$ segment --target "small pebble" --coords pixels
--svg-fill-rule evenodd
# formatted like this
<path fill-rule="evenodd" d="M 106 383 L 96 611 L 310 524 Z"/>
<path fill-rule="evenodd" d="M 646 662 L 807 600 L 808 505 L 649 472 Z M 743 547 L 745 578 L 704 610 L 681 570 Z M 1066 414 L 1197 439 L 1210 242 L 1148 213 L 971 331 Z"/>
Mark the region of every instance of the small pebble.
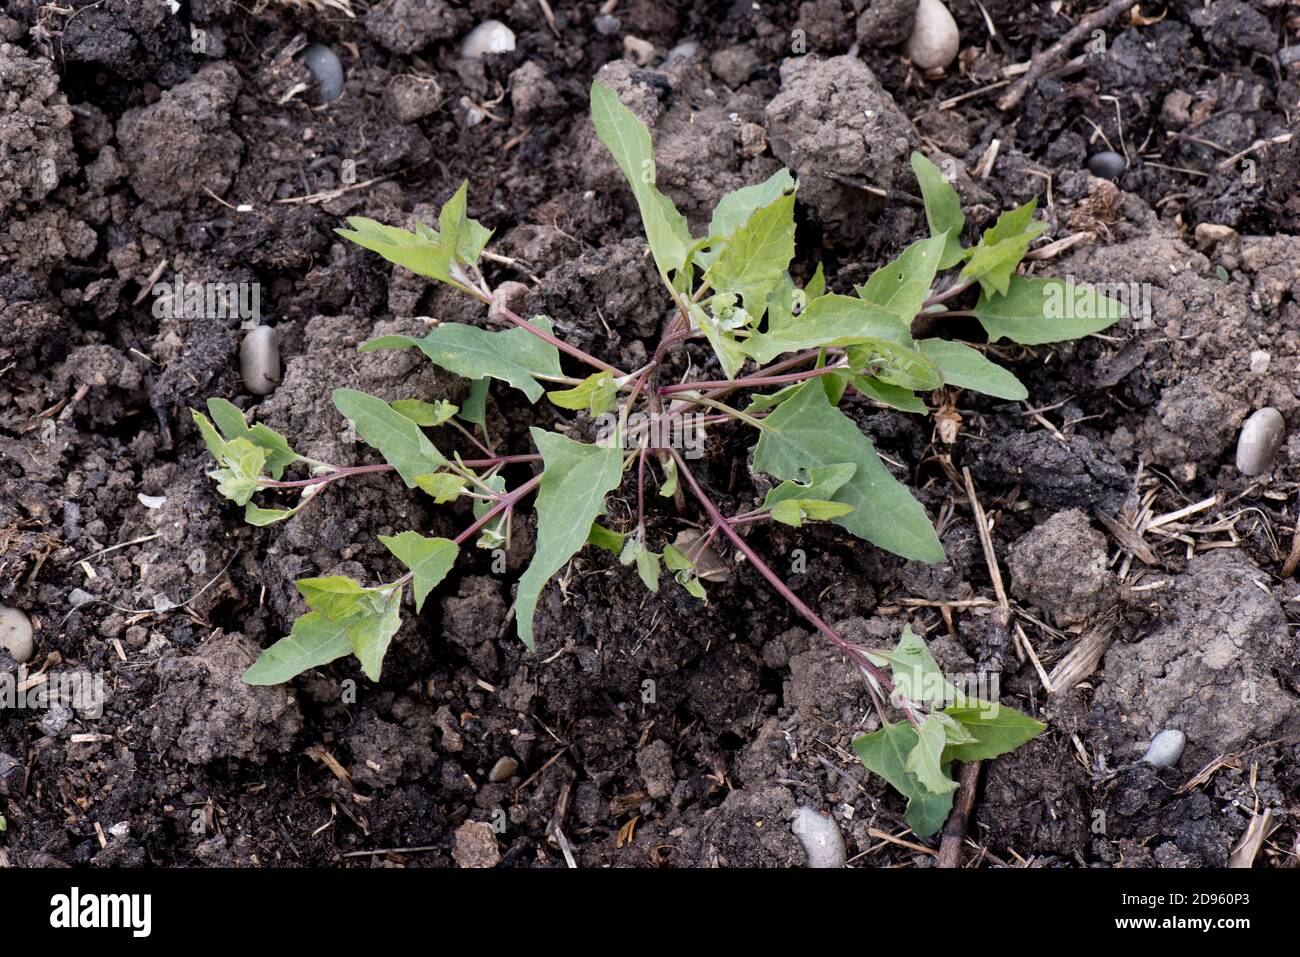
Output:
<path fill-rule="evenodd" d="M 461 46 L 461 56 L 470 59 L 480 59 L 487 55 L 511 52 L 516 49 L 516 38 L 514 32 L 502 22 L 495 20 L 487 20 L 475 27 L 464 39 Z"/>
<path fill-rule="evenodd" d="M 927 71 L 947 67 L 958 55 L 960 43 L 960 34 L 955 20 L 945 5 L 939 0 L 920 0 L 911 34 L 904 47 L 905 54 L 920 70 Z"/>
<path fill-rule="evenodd" d="M 1087 163 L 1088 170 L 1095 176 L 1102 179 L 1113 180 L 1117 179 L 1126 172 L 1127 165 L 1123 157 L 1119 154 L 1108 150 L 1097 153 L 1090 157 Z"/>
<path fill-rule="evenodd" d="M 240 351 L 241 376 L 246 389 L 254 395 L 270 395 L 281 380 L 280 354 L 277 334 L 273 328 L 266 326 L 257 326 L 247 332 L 241 344 Z"/>
<path fill-rule="evenodd" d="M 506 756 L 499 759 L 492 768 L 488 776 L 489 783 L 500 783 L 508 780 L 514 776 L 518 769 L 519 765 L 518 761 L 512 757 Z"/>
<path fill-rule="evenodd" d="M 7 753 L 0 752 L 0 796 L 12 796 L 17 794 L 21 787 L 25 774 L 25 768 L 22 762 Z"/>
<path fill-rule="evenodd" d="M 843 868 L 846 861 L 846 851 L 842 834 L 833 818 L 811 807 L 801 806 L 794 813 L 792 831 L 804 848 L 807 856 L 807 866 L 811 868 Z"/>
<path fill-rule="evenodd" d="M 655 59 L 657 51 L 653 43 L 634 36 L 628 35 L 623 38 L 624 55 L 641 66 L 647 66 Z"/>
<path fill-rule="evenodd" d="M 78 588 L 73 588 L 70 592 L 68 598 L 70 607 L 74 609 L 91 602 L 95 601 L 95 596 L 85 590 Z"/>
<path fill-rule="evenodd" d="M 21 664 L 31 660 L 35 651 L 32 624 L 27 615 L 18 609 L 0 605 L 0 649 L 6 652 L 16 661 Z"/>
<path fill-rule="evenodd" d="M 1251 373 L 1260 374 L 1267 371 L 1271 360 L 1271 356 L 1269 352 L 1262 350 L 1254 350 L 1250 353 L 1249 360 L 1249 368 Z"/>
<path fill-rule="evenodd" d="M 594 18 L 593 24 L 597 33 L 603 36 L 611 36 L 617 34 L 621 28 L 621 21 L 616 17 L 609 14 L 601 14 Z"/>
<path fill-rule="evenodd" d="M 303 63 L 317 80 L 321 99 L 326 102 L 336 100 L 342 93 L 344 85 L 344 73 L 339 57 L 328 47 L 321 44 L 313 44 L 306 49 L 303 56 Z"/>
<path fill-rule="evenodd" d="M 694 41 L 686 41 L 670 49 L 665 57 L 666 63 L 670 64 L 698 59 L 701 55 L 701 47 L 699 43 Z"/>
<path fill-rule="evenodd" d="M 1185 747 L 1186 739 L 1184 732 L 1174 729 L 1166 729 L 1158 733 L 1154 738 L 1143 756 L 1142 761 L 1155 767 L 1173 767 L 1178 761 Z"/>
<path fill-rule="evenodd" d="M 1236 450 L 1236 468 L 1244 475 L 1253 477 L 1263 474 L 1269 470 L 1275 457 L 1283 442 L 1285 433 L 1285 420 L 1279 411 L 1271 407 L 1266 407 L 1258 410 L 1248 417 L 1242 427 Z"/>

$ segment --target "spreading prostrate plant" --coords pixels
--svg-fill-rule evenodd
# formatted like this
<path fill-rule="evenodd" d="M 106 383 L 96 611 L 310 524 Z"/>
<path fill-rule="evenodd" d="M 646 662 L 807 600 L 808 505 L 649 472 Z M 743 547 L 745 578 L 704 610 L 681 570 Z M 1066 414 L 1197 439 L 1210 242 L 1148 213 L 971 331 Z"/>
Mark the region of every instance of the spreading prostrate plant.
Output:
<path fill-rule="evenodd" d="M 697 569 L 705 550 L 721 535 L 805 618 L 857 667 L 870 688 L 884 726 L 854 741 L 863 762 L 909 798 L 907 822 L 919 836 L 938 830 L 952 805 L 950 762 L 989 759 L 1017 747 L 1046 727 L 1011 709 L 964 696 L 946 681 L 922 640 L 907 629 L 894 649 L 867 648 L 846 640 L 802 601 L 743 537 L 739 528 L 758 522 L 830 521 L 863 540 L 911 560 L 940 562 L 944 550 L 923 508 L 883 465 L 870 440 L 838 406 L 850 391 L 894 409 L 925 416 L 923 395 L 948 385 L 1014 401 L 1028 396 L 1015 376 L 966 343 L 912 335 L 915 318 L 963 315 L 980 321 L 989 337 L 1029 345 L 1077 338 L 1101 330 L 1124 314 L 1119 303 L 1056 280 L 1019 276 L 1016 269 L 1045 225 L 1033 220 L 1034 201 L 1002 214 L 972 248 L 961 243 L 965 221 L 957 194 L 932 162 L 912 154 L 930 232 L 848 295 L 827 292 L 821 266 L 801 289 L 788 271 L 795 252 L 795 181 L 786 170 L 722 198 L 703 237 L 693 236 L 684 217 L 657 187 L 649 131 L 598 81 L 590 91 L 594 128 L 632 187 L 657 271 L 677 311 L 648 363 L 626 372 L 559 339 L 545 315 L 522 319 L 489 287 L 478 264 L 492 232 L 468 217 L 464 184 L 441 210 L 437 230 L 423 224 L 410 231 L 355 217 L 339 234 L 417 274 L 441 281 L 488 305 L 516 328 L 497 332 L 459 323 L 438 323 L 425 337 L 385 336 L 362 345 L 361 351 L 413 348 L 472 384 L 463 406 L 412 398 L 391 403 L 349 388 L 333 392 L 334 405 L 385 463 L 342 468 L 299 456 L 282 437 L 218 398 L 193 415 L 219 468 L 211 474 L 222 494 L 245 507 L 246 520 L 258 526 L 288 519 L 333 483 L 358 474 L 390 471 L 440 504 L 469 498 L 474 519 L 455 539 L 427 537 L 412 529 L 380 540 L 409 571 L 395 581 L 371 586 L 338 574 L 295 582 L 309 610 L 244 675 L 251 684 L 275 684 L 351 653 L 376 681 L 409 585 L 416 611 L 451 568 L 464 544 L 497 549 L 509 539 L 514 511 L 536 492 L 536 552 L 518 584 L 514 610 L 517 635 L 531 650 L 536 603 L 547 582 L 586 544 L 607 549 L 657 593 L 665 568 L 693 597 L 707 600 Z M 759 432 L 751 468 L 778 480 L 760 506 L 728 518 L 717 508 L 678 449 L 657 446 L 637 409 L 669 417 L 701 412 L 707 422 L 736 423 Z M 535 403 L 545 396 L 559 408 L 617 415 L 609 435 L 592 445 L 533 427 L 534 452 L 498 454 L 486 432 L 484 412 L 490 380 L 502 381 Z M 654 550 L 646 534 L 644 502 L 651 461 L 660 467 L 659 494 L 680 497 L 679 482 L 701 505 L 708 523 L 690 545 Z M 708 342 L 722 375 L 684 382 L 661 381 L 668 357 L 693 338 Z M 626 478 L 636 483 L 637 523 L 623 534 L 601 525 L 606 499 Z M 474 460 L 445 454 L 424 430 L 454 429 L 482 451 Z M 259 507 L 251 497 L 278 489 L 300 493 L 292 507 Z M 502 473 L 507 465 L 541 462 L 534 476 L 509 490 Z M 563 355 L 593 370 L 582 379 L 565 373 Z M 283 480 L 286 468 L 306 464 L 308 478 Z M 722 400 L 741 391 L 750 395 L 744 411 Z M 938 275 L 959 269 L 934 292 Z"/>

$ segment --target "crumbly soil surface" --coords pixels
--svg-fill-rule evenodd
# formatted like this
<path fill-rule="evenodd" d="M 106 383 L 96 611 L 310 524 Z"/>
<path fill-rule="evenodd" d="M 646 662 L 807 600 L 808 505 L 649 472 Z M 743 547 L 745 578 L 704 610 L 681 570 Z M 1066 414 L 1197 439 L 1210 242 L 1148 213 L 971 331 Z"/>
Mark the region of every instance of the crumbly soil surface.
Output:
<path fill-rule="evenodd" d="M 356 353 L 375 334 L 421 330 L 421 316 L 486 323 L 485 311 L 334 236 L 345 214 L 404 224 L 425 220 L 468 178 L 471 213 L 497 231 L 490 280 L 526 283 L 526 303 L 576 344 L 627 368 L 641 363 L 668 318 L 628 193 L 584 118 L 591 78 L 606 80 L 653 130 L 662 185 L 699 230 L 721 195 L 788 165 L 801 179 L 797 275 L 821 263 L 844 292 L 927 230 L 906 161 L 914 147 L 953 163 L 973 229 L 1036 194 L 1054 240 L 1086 234 L 1034 271 L 1096 283 L 1137 283 L 1149 304 L 1099 337 L 1054 347 L 990 349 L 1029 385 L 1025 405 L 956 392 L 930 398 L 961 421 L 952 445 L 925 419 L 854 401 L 847 408 L 940 526 L 948 560 L 932 567 L 900 560 L 825 526 L 748 533 L 802 597 L 856 640 L 887 642 L 909 621 L 954 672 L 1002 657 L 1001 699 L 1050 723 L 1043 737 L 984 768 L 965 857 L 984 866 L 1222 866 L 1256 810 L 1276 815 L 1255 866 L 1294 866 L 1300 794 L 1300 585 L 1280 575 L 1295 532 L 1300 458 L 1300 49 L 1300 15 L 1279 0 L 1171 0 L 1108 28 L 1103 49 L 1041 79 L 1014 111 L 996 109 L 1001 71 L 1055 42 L 1090 5 L 951 1 L 964 49 L 945 77 L 922 77 L 900 54 L 913 3 L 875 0 L 766 4 L 621 0 L 597 30 L 598 4 L 513 1 L 374 0 L 354 16 L 284 2 L 112 0 L 13 1 L 0 16 L 0 597 L 35 622 L 34 674 L 102 676 L 104 713 L 65 709 L 0 711 L 0 865 L 565 866 L 565 848 L 579 866 L 802 866 L 789 818 L 801 804 L 833 814 L 854 866 L 933 866 L 934 856 L 877 835 L 905 835 L 902 800 L 857 762 L 849 742 L 878 721 L 854 672 L 741 562 L 704 607 L 672 586 L 652 597 L 606 553 L 582 553 L 543 593 L 532 653 L 505 626 L 514 581 L 532 549 L 531 518 L 519 520 L 504 570 L 470 553 L 418 616 L 411 607 L 375 684 L 348 659 L 273 689 L 243 686 L 240 673 L 302 613 L 293 578 L 337 572 L 377 579 L 398 573 L 377 534 L 453 534 L 469 520 L 376 474 L 336 484 L 293 521 L 257 530 L 215 492 L 188 410 L 214 394 L 231 398 L 309 455 L 344 465 L 376 461 L 330 406 L 329 390 L 346 384 L 387 398 L 463 399 L 465 384 L 408 353 Z M 239 319 L 158 318 L 150 287 L 179 273 L 189 281 L 256 282 L 283 349 L 284 382 L 266 399 L 246 394 L 238 370 Z M 749 508 L 763 493 L 743 467 L 753 436 L 718 427 L 697 473 L 728 510 Z M 1270 472 L 1248 480 L 1232 464 L 1240 422 L 1264 404 L 1282 412 L 1291 433 Z M 588 426 L 501 388 L 489 404 L 489 432 L 502 448 L 528 451 L 528 427 Z M 1014 646 L 990 648 L 994 591 L 961 479 L 969 467 L 1015 611 Z M 331 46 L 346 72 L 343 96 L 324 104 L 300 53 L 309 42 Z M 460 58 L 461 37 L 487 17 L 511 25 L 517 49 L 476 61 Z M 701 516 L 652 494 L 651 541 L 659 547 Z M 1188 746 L 1175 768 L 1153 769 L 1138 760 L 1162 728 L 1183 729 Z M 1118 185 L 1090 177 L 1085 159 L 1109 144 L 1132 159 Z M 1097 651 L 1072 688 L 1044 684 L 1082 643 Z M 636 503 L 613 495 L 609 521 L 625 524 Z M 644 62 L 624 58 L 626 36 L 654 47 Z M 979 331 L 955 323 L 939 332 L 979 342 Z"/>

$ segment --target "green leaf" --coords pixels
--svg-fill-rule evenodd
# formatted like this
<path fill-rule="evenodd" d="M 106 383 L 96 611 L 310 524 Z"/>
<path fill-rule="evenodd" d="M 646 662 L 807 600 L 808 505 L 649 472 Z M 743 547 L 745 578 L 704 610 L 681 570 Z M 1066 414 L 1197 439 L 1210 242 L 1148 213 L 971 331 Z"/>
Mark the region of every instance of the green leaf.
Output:
<path fill-rule="evenodd" d="M 615 407 L 618 388 L 617 382 L 610 372 L 602 371 L 589 376 L 577 386 L 569 389 L 549 392 L 547 396 L 553 404 L 562 408 L 577 410 L 588 409 L 592 415 L 599 415 L 609 411 Z"/>
<path fill-rule="evenodd" d="M 270 525 L 286 519 L 295 514 L 301 506 L 290 509 L 269 508 L 263 508 L 249 501 L 245 507 L 245 522 L 251 525 L 260 527 Z"/>
<path fill-rule="evenodd" d="M 956 791 L 958 783 L 943 771 L 941 759 L 946 740 L 946 730 L 942 722 L 934 715 L 930 715 L 920 725 L 917 744 L 908 754 L 903 769 L 914 775 L 924 788 L 936 794 L 943 794 Z"/>
<path fill-rule="evenodd" d="M 794 254 L 795 225 L 793 216 L 795 197 L 791 191 L 754 212 L 721 247 L 719 254 L 706 271 L 704 279 L 717 293 L 736 293 L 742 298 L 745 310 L 755 322 L 761 319 L 769 296 L 783 277 Z"/>
<path fill-rule="evenodd" d="M 811 302 L 819 298 L 825 294 L 826 282 L 824 272 L 824 264 L 819 262 L 813 275 L 804 288 L 805 297 L 807 302 Z"/>
<path fill-rule="evenodd" d="M 997 703 L 969 699 L 964 707 L 948 707 L 944 713 L 959 722 L 974 740 L 968 743 L 948 743 L 942 758 L 945 763 L 954 760 L 967 762 L 991 759 L 1014 750 L 1046 729 L 1046 725 L 1015 710 Z"/>
<path fill-rule="evenodd" d="M 859 344 L 851 345 L 846 349 L 847 362 L 855 371 L 908 390 L 930 390 L 939 388 L 943 382 L 939 369 L 931 360 L 915 349 L 880 339 L 872 339 Z"/>
<path fill-rule="evenodd" d="M 857 469 L 856 465 L 849 463 L 842 463 L 808 469 L 808 480 L 806 484 L 791 480 L 784 481 L 767 493 L 762 507 L 768 508 L 782 501 L 801 499 L 829 499 L 852 478 Z"/>
<path fill-rule="evenodd" d="M 887 657 L 890 664 L 896 693 L 913 701 L 929 704 L 962 705 L 966 700 L 960 691 L 949 683 L 931 654 L 923 638 L 914 633 L 909 626 L 905 626 L 901 638 L 893 651 Z"/>
<path fill-rule="evenodd" d="M 273 685 L 285 682 L 309 669 L 322 666 L 351 653 L 352 646 L 345 626 L 313 611 L 298 618 L 294 623 L 290 634 L 266 649 L 258 659 L 243 675 L 243 682 L 257 686 Z"/>
<path fill-rule="evenodd" d="M 815 299 L 802 314 L 774 328 L 770 322 L 768 331 L 751 337 L 744 343 L 743 352 L 763 365 L 782 354 L 817 347 L 838 346 L 878 339 L 910 346 L 911 338 L 908 329 L 895 314 L 881 306 L 853 297 L 831 294 Z"/>
<path fill-rule="evenodd" d="M 1095 290 L 1057 280 L 1013 276 L 1004 297 L 982 293 L 973 311 L 993 342 L 1006 338 L 1023 345 L 1034 345 L 1076 339 L 1103 330 L 1126 315 L 1126 308 L 1118 301 L 1099 294 Z"/>
<path fill-rule="evenodd" d="M 383 336 L 362 345 L 359 352 L 417 347 L 435 364 L 465 378 L 480 379 L 485 376 L 502 380 L 519 389 L 534 403 L 545 391 L 535 377 L 563 378 L 558 349 L 522 328 L 494 331 L 459 323 L 442 323 L 421 339 L 398 335 Z M 530 321 L 548 334 L 552 332 L 550 320 L 543 316 L 536 316 Z"/>
<path fill-rule="evenodd" d="M 543 458 L 544 470 L 536 500 L 537 522 L 537 546 L 532 561 L 519 581 L 516 602 L 517 634 L 528 648 L 534 648 L 532 629 L 537 601 L 546 583 L 585 544 L 593 522 L 603 512 L 605 495 L 619 486 L 622 476 L 622 450 L 616 445 L 587 445 L 535 427 L 529 430 Z"/>
<path fill-rule="evenodd" d="M 398 412 L 381 399 L 353 389 L 337 389 L 331 394 L 335 406 L 353 425 L 360 437 L 379 451 L 386 461 L 394 467 L 409 488 L 416 487 L 418 477 L 435 471 L 447 461 L 415 423 Z"/>
<path fill-rule="evenodd" d="M 1010 281 L 1033 239 L 1046 229 L 1046 224 L 1031 220 L 1037 201 L 1036 197 L 1025 204 L 1012 210 L 1002 213 L 995 225 L 986 231 L 977 246 L 968 251 L 969 260 L 961 274 L 965 278 L 978 280 L 984 295 L 1006 295 Z"/>
<path fill-rule="evenodd" d="M 416 486 L 433 497 L 437 504 L 443 504 L 453 501 L 465 492 L 467 480 L 461 476 L 445 472 L 438 472 L 416 477 Z"/>
<path fill-rule="evenodd" d="M 674 574 L 675 581 L 685 589 L 691 595 L 707 603 L 707 594 L 702 584 L 696 574 L 694 564 L 686 554 L 672 544 L 667 544 L 664 549 L 663 556 L 664 563 Z"/>
<path fill-rule="evenodd" d="M 455 562 L 459 548 L 455 542 L 445 538 L 428 538 L 413 531 L 405 531 L 395 536 L 378 536 L 387 549 L 412 573 L 412 587 L 416 611 L 420 611 L 423 603 L 429 592 L 441 582 Z"/>
<path fill-rule="evenodd" d="M 386 259 L 415 273 L 445 282 L 462 289 L 466 289 L 465 277 L 457 270 L 453 273 L 454 263 L 475 264 L 492 232 L 466 216 L 467 186 L 466 181 L 441 210 L 439 216 L 440 233 L 421 223 L 414 232 L 381 224 L 363 217 L 348 217 L 349 229 L 335 229 L 337 234 L 379 254 Z"/>
<path fill-rule="evenodd" d="M 667 282 L 671 271 L 684 269 L 688 251 L 694 244 L 685 218 L 656 187 L 657 174 L 653 160 L 651 137 L 646 127 L 618 98 L 612 89 L 598 81 L 593 81 L 591 89 L 591 110 L 594 127 L 598 137 L 613 157 L 628 181 L 638 204 L 649 244 L 659 270 Z"/>
<path fill-rule="evenodd" d="M 638 534 L 628 537 L 619 557 L 620 563 L 625 566 L 635 563 L 638 575 L 651 592 L 658 593 L 661 568 L 659 556 L 646 547 L 642 532 L 638 530 Z"/>
<path fill-rule="evenodd" d="M 773 520 L 795 527 L 802 527 L 804 520 L 817 521 L 826 521 L 846 515 L 853 511 L 853 506 L 847 504 L 813 499 L 785 499 L 775 504 L 770 511 Z"/>
<path fill-rule="evenodd" d="M 361 605 L 362 598 L 373 592 L 349 576 L 332 576 L 300 579 L 295 582 L 295 586 L 306 602 L 309 608 L 320 613 L 333 620 L 338 620 L 364 610 Z"/>
<path fill-rule="evenodd" d="M 225 442 L 212 423 L 204 414 L 196 409 L 191 409 L 192 418 L 199 429 L 206 448 L 216 461 L 220 464 L 224 454 Z"/>
<path fill-rule="evenodd" d="M 923 508 L 881 463 L 870 440 L 844 414 L 831 405 L 821 384 L 814 381 L 805 383 L 763 421 L 765 426 L 755 453 L 754 470 L 768 473 L 779 479 L 800 480 L 810 468 L 851 462 L 858 467 L 851 480 L 839 489 L 833 500 L 853 505 L 855 512 L 837 519 L 836 523 L 855 535 L 903 557 L 929 562 L 943 561 L 944 551 Z"/>
<path fill-rule="evenodd" d="M 393 409 L 421 427 L 436 427 L 443 424 L 459 412 L 455 405 L 444 400 L 431 403 L 421 400 L 410 399 L 406 400 L 395 400 L 389 404 Z"/>
<path fill-rule="evenodd" d="M 950 813 L 953 800 L 952 792 L 935 793 L 924 786 L 917 775 L 906 768 L 907 759 L 919 742 L 917 732 L 909 722 L 899 722 L 867 735 L 856 738 L 853 742 L 855 750 L 868 768 L 883 778 L 909 801 L 904 819 L 918 837 L 927 838 L 938 832 Z"/>
<path fill-rule="evenodd" d="M 372 681 L 379 681 L 383 660 L 392 638 L 400 628 L 401 588 L 391 587 L 385 591 L 377 589 L 365 599 L 371 608 L 367 614 L 348 618 L 345 623 L 353 652 L 359 660 L 364 674 Z"/>
<path fill-rule="evenodd" d="M 224 442 L 220 460 L 226 467 L 207 474 L 218 481 L 218 492 L 237 504 L 245 506 L 260 487 L 259 481 L 268 455 L 267 449 L 254 445 L 250 440 L 241 437 Z"/>
<path fill-rule="evenodd" d="M 727 378 L 733 378 L 744 363 L 746 356 L 746 348 L 734 339 L 732 332 L 726 329 L 698 303 L 688 303 L 688 312 L 693 328 L 701 330 L 712 347 Z"/>
<path fill-rule="evenodd" d="M 931 238 L 916 242 L 907 247 L 897 259 L 875 271 L 865 285 L 857 287 L 858 297 L 886 308 L 910 329 L 912 321 L 922 310 L 925 301 L 929 296 L 939 262 L 944 251 L 947 233 L 941 233 Z"/>
<path fill-rule="evenodd" d="M 796 184 L 788 169 L 782 168 L 762 183 L 741 188 L 724 195 L 716 206 L 709 225 L 708 236 L 719 245 L 747 223 L 756 210 L 772 205 L 786 193 L 795 189 Z M 696 256 L 698 260 L 705 267 L 709 266 L 718 255 L 720 250 L 715 248 Z"/>
<path fill-rule="evenodd" d="M 616 556 L 620 555 L 624 547 L 626 536 L 601 525 L 597 522 L 593 522 L 587 538 L 587 542 Z"/>
<path fill-rule="evenodd" d="M 207 401 L 209 412 L 226 439 L 244 438 L 267 451 L 266 469 L 272 478 L 279 480 L 287 466 L 299 460 L 300 456 L 290 447 L 284 436 L 260 423 L 249 427 L 243 414 L 238 408 L 226 400 L 214 397 Z"/>
<path fill-rule="evenodd" d="M 476 543 L 476 547 L 488 549 L 496 548 L 506 542 L 507 518 L 506 512 L 502 512 L 484 527 Z M 494 507 L 495 502 L 480 498 L 473 499 L 472 510 L 475 519 L 483 518 L 490 509 Z M 489 489 L 499 494 L 505 492 L 505 480 L 499 473 L 481 480 Z"/>
<path fill-rule="evenodd" d="M 902 411 L 925 415 L 928 411 L 924 402 L 910 390 L 891 384 L 882 382 L 872 376 L 854 375 L 850 380 L 850 384 L 866 397 Z"/>
<path fill-rule="evenodd" d="M 675 459 L 667 458 L 664 463 L 665 480 L 659 488 L 658 494 L 662 497 L 672 497 L 677 493 L 679 477 Z"/>
<path fill-rule="evenodd" d="M 486 401 L 490 385 L 486 379 L 480 378 L 471 380 L 468 396 L 462 404 L 459 415 L 462 420 L 486 429 Z"/>
<path fill-rule="evenodd" d="M 945 383 L 963 388 L 973 389 L 984 394 L 1009 400 L 1021 400 L 1028 397 L 1028 391 L 1012 373 L 987 359 L 981 352 L 962 343 L 940 339 L 931 339 L 918 342 L 919 350 L 938 367 Z"/>
<path fill-rule="evenodd" d="M 944 251 L 939 261 L 938 269 L 949 269 L 961 261 L 964 255 L 960 237 L 965 223 L 965 217 L 961 210 L 960 199 L 955 189 L 945 178 L 938 166 L 918 152 L 912 152 L 911 164 L 921 189 L 927 221 L 932 237 L 945 236 Z"/>

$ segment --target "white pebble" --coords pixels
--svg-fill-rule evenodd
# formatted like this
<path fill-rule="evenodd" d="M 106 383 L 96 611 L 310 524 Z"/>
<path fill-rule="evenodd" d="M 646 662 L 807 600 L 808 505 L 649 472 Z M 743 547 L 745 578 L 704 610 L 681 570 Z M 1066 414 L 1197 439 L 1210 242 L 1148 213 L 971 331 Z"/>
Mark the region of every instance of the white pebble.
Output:
<path fill-rule="evenodd" d="M 958 54 L 960 42 L 958 26 L 945 5 L 939 0 L 919 0 L 912 33 L 905 45 L 904 51 L 908 58 L 920 69 L 926 71 L 948 66 Z"/>
<path fill-rule="evenodd" d="M 0 605 L 0 649 L 6 652 L 20 664 L 31 660 L 35 651 L 32 623 L 25 613 L 18 609 Z"/>
<path fill-rule="evenodd" d="M 1143 756 L 1142 761 L 1155 767 L 1173 767 L 1178 761 L 1185 747 L 1186 739 L 1184 732 L 1174 729 L 1167 729 L 1158 733 L 1154 738 Z"/>
<path fill-rule="evenodd" d="M 280 381 L 281 371 L 278 337 L 274 329 L 267 326 L 257 326 L 246 333 L 240 347 L 241 374 L 246 389 L 254 395 L 270 395 Z"/>
<path fill-rule="evenodd" d="M 461 55 L 468 59 L 482 59 L 485 55 L 512 52 L 516 47 L 516 38 L 514 32 L 502 22 L 495 20 L 487 20 L 475 27 L 464 39 L 461 46 Z"/>
<path fill-rule="evenodd" d="M 1251 373 L 1260 374 L 1268 370 L 1271 359 L 1271 355 L 1267 351 L 1261 350 L 1255 350 L 1250 353 L 1249 360 L 1249 368 Z"/>
<path fill-rule="evenodd" d="M 807 866 L 811 868 L 843 868 L 846 861 L 846 850 L 842 835 L 834 819 L 811 807 L 801 806 L 794 813 L 792 831 L 804 848 L 807 858 Z"/>
<path fill-rule="evenodd" d="M 1285 421 L 1280 412 L 1270 406 L 1258 410 L 1246 419 L 1241 431 L 1236 451 L 1236 468 L 1244 475 L 1253 477 L 1263 474 L 1269 470 L 1275 457 L 1283 442 L 1285 431 Z"/>

